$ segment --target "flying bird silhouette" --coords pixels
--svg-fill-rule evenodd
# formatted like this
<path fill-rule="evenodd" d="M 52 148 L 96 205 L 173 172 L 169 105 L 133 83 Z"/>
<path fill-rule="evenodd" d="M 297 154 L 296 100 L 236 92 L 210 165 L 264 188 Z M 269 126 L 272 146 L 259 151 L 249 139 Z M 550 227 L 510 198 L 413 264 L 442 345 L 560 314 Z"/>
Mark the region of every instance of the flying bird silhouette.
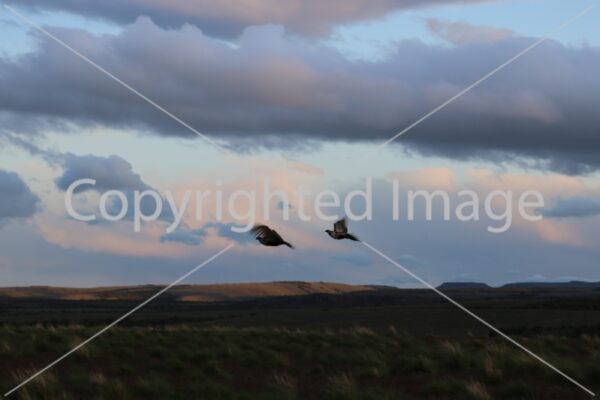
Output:
<path fill-rule="evenodd" d="M 349 239 L 355 241 L 360 241 L 355 235 L 348 233 L 348 230 L 346 222 L 346 217 L 334 223 L 334 230 L 325 230 L 331 238 L 338 240 L 345 239 Z"/>
<path fill-rule="evenodd" d="M 253 235 L 262 245 L 267 246 L 276 246 L 285 245 L 294 250 L 294 246 L 287 242 L 274 230 L 265 225 L 255 225 L 251 230 Z"/>

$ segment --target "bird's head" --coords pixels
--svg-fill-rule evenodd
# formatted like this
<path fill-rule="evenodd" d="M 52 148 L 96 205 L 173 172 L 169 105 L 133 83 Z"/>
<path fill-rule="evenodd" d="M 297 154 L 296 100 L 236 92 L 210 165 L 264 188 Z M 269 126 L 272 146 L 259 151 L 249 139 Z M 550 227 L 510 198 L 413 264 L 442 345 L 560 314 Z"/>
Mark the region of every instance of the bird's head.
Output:
<path fill-rule="evenodd" d="M 326 229 L 325 232 L 329 233 L 333 233 L 334 232 L 328 229 Z"/>

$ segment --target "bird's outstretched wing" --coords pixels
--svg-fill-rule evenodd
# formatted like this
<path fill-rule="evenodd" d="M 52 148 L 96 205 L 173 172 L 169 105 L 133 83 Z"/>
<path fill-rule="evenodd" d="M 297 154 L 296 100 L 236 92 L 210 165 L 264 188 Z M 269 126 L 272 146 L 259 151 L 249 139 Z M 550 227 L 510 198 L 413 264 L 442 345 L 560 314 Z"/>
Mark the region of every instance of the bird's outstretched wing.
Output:
<path fill-rule="evenodd" d="M 263 244 L 269 246 L 274 246 L 285 245 L 293 249 L 295 247 L 287 242 L 274 230 L 265 225 L 256 225 L 250 230 L 254 237 L 258 239 Z"/>
<path fill-rule="evenodd" d="M 255 225 L 250 231 L 256 239 L 257 238 L 263 238 L 275 232 L 265 225 Z"/>
<path fill-rule="evenodd" d="M 344 216 L 344 218 L 334 223 L 334 231 L 337 233 L 347 233 L 348 230 L 346 222 L 346 218 Z"/>

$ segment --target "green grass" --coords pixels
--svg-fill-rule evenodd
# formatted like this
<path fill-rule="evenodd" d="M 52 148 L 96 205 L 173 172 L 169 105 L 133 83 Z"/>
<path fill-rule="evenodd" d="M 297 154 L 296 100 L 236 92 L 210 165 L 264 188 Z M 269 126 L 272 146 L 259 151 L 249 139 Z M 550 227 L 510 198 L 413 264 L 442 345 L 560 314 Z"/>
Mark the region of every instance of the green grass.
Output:
<path fill-rule="evenodd" d="M 458 339 L 412 336 L 392 328 L 379 334 L 365 328 L 315 331 L 276 329 L 197 328 L 171 325 L 163 327 L 115 327 L 15 393 L 13 399 L 206 399 L 452 399 L 479 400 L 504 399 L 588 399 L 588 395 L 531 357 L 502 339 L 472 336 Z M 96 332 L 97 328 L 76 326 L 6 326 L 0 327 L 0 388 L 6 391 Z M 593 389 L 600 389 L 600 338 L 588 335 L 570 338 L 544 335 L 539 337 L 517 338 L 525 345 Z"/>

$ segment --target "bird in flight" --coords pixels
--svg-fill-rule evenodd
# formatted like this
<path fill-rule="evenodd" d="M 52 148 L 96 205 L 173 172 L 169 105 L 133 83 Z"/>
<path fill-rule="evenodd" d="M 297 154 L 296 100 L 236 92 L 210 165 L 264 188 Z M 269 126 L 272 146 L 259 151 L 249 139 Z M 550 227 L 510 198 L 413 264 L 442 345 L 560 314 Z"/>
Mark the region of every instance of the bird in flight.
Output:
<path fill-rule="evenodd" d="M 329 229 L 325 230 L 331 238 L 338 240 L 345 239 L 349 239 L 355 241 L 360 241 L 355 235 L 348 233 L 347 223 L 346 222 L 346 218 L 344 218 L 336 222 L 335 222 L 333 231 Z"/>
<path fill-rule="evenodd" d="M 285 245 L 294 250 L 294 246 L 287 242 L 274 230 L 265 225 L 256 225 L 250 230 L 254 236 L 262 245 L 267 246 L 276 246 Z"/>

